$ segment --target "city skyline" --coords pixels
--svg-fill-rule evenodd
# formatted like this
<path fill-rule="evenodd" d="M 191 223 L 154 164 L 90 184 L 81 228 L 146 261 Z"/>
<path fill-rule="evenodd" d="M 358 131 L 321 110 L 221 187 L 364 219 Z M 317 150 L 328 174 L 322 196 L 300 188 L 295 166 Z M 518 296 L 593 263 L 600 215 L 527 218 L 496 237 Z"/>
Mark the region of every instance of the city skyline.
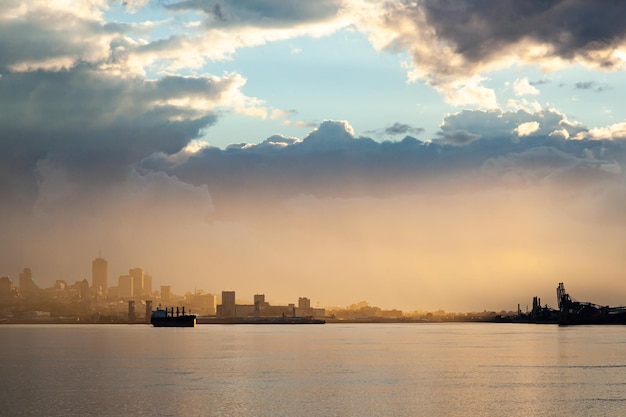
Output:
<path fill-rule="evenodd" d="M 101 251 L 109 260 L 109 276 L 129 275 L 137 265 L 152 275 L 155 289 L 164 280 L 174 290 L 200 288 L 237 288 L 244 293 L 267 292 L 280 301 L 305 294 L 325 305 L 340 305 L 348 300 L 367 300 L 386 308 L 469 311 L 508 308 L 539 294 L 552 294 L 558 281 L 602 305 L 626 303 L 626 110 L 622 104 L 626 85 L 626 8 L 618 1 L 326 0 L 311 2 L 292 0 L 136 0 L 124 1 L 8 0 L 0 2 L 0 173 L 0 270 L 14 277 L 27 265 L 44 286 L 61 279 L 89 278 L 92 257 Z"/>
<path fill-rule="evenodd" d="M 20 273 L 17 285 L 12 281 L 9 275 L 0 275 L 3 280 L 3 296 L 11 295 L 10 287 L 19 289 L 20 293 L 13 295 L 30 298 L 40 290 L 63 290 L 77 287 L 80 293 L 88 292 L 90 300 L 97 302 L 110 302 L 124 300 L 132 300 L 152 303 L 156 299 L 159 305 L 174 301 L 180 305 L 180 299 L 198 305 L 198 298 L 212 297 L 213 310 L 222 303 L 234 307 L 227 307 L 226 313 L 217 311 L 217 315 L 235 316 L 235 304 L 241 305 L 242 312 L 249 313 L 260 304 L 275 307 L 278 299 L 265 298 L 265 291 L 257 291 L 249 294 L 243 298 L 235 296 L 236 292 L 232 290 L 206 291 L 202 288 L 194 288 L 193 292 L 188 289 L 174 293 L 169 284 L 161 284 L 159 290 L 153 290 L 152 276 L 139 267 L 128 268 L 128 273 L 112 279 L 114 285 L 108 282 L 108 261 L 100 254 L 92 262 L 91 286 L 86 278 L 76 280 L 72 286 L 64 279 L 56 279 L 53 286 L 45 287 L 38 285 L 30 268 L 25 266 Z M 346 311 L 357 310 L 382 312 L 382 317 L 395 318 L 408 317 L 435 311 L 440 315 L 451 314 L 482 314 L 481 312 L 492 314 L 499 312 L 508 314 L 514 311 L 520 314 L 524 311 L 528 313 L 530 304 L 526 303 L 527 300 L 518 300 L 516 311 L 510 306 L 503 306 L 495 308 L 480 308 L 472 310 L 448 309 L 439 308 L 431 309 L 415 306 L 405 307 L 404 311 L 396 306 L 380 306 L 375 302 L 371 304 L 363 298 L 359 301 L 351 300 L 349 304 L 323 304 L 318 301 L 312 307 L 310 298 L 298 295 L 298 305 L 300 310 L 323 309 L 338 311 Z M 555 303 L 549 302 L 545 304 L 538 304 L 537 307 L 554 308 Z M 534 296 L 534 304 L 541 298 Z M 102 287 L 107 287 L 109 291 L 103 292 Z M 289 307 L 296 304 L 290 302 Z M 559 288 L 564 284 L 559 283 Z M 525 304 L 525 310 L 521 307 Z"/>

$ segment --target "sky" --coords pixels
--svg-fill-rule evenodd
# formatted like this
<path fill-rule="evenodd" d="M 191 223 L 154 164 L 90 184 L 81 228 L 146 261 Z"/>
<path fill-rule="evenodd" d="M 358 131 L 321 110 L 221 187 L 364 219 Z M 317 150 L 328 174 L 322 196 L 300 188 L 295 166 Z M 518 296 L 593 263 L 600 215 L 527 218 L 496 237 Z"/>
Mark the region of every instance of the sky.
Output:
<path fill-rule="evenodd" d="M 555 308 L 557 284 L 562 281 L 575 299 L 609 305 L 626 305 L 626 108 L 622 105 L 626 84 L 626 10 L 620 1 L 540 0 L 384 0 L 125 0 L 5 0 L 0 3 L 0 261 L 0 275 L 9 275 L 15 283 L 22 268 L 30 267 L 39 286 L 48 287 L 58 280 L 91 280 L 91 261 L 100 254 L 109 261 L 109 285 L 136 266 L 153 275 L 154 285 L 171 285 L 174 292 L 235 290 L 242 300 L 263 292 L 271 304 L 287 304 L 305 295 L 317 306 L 344 306 L 363 300 L 383 308 L 460 311 L 512 310 L 530 303 L 534 294 Z"/>

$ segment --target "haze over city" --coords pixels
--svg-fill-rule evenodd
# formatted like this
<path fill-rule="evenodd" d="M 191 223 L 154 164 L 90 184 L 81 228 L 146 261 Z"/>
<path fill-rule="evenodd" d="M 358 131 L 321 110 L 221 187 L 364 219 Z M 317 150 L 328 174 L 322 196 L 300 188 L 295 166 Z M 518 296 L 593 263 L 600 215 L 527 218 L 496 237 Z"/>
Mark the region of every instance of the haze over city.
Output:
<path fill-rule="evenodd" d="M 175 291 L 236 289 L 241 294 L 267 293 L 278 303 L 304 295 L 324 306 L 344 305 L 363 300 L 385 308 L 461 311 L 512 309 L 538 295 L 551 304 L 557 282 L 564 281 L 573 295 L 605 305 L 626 304 L 626 177 L 626 109 L 623 105 L 626 79 L 626 9 L 619 1 L 405 1 L 345 0 L 301 1 L 151 0 L 29 1 L 6 0 L 0 3 L 0 275 L 14 278 L 28 266 L 43 288 L 62 278 L 70 282 L 90 277 L 92 259 L 100 253 L 109 261 L 110 280 L 139 265 L 153 275 L 154 285 L 168 284 Z"/>

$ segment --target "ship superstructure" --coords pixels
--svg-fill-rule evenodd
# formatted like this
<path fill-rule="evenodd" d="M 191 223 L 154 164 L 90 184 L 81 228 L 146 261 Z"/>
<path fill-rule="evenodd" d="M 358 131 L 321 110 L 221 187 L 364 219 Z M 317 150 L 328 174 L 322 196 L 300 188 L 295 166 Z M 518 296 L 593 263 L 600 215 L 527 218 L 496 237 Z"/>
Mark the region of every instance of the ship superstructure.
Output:
<path fill-rule="evenodd" d="M 196 314 L 185 314 L 185 308 L 182 306 L 182 313 L 177 306 L 175 313 L 173 306 L 170 311 L 168 308 L 163 309 L 157 306 L 157 309 L 152 312 L 151 319 L 151 324 L 155 327 L 196 327 Z"/>

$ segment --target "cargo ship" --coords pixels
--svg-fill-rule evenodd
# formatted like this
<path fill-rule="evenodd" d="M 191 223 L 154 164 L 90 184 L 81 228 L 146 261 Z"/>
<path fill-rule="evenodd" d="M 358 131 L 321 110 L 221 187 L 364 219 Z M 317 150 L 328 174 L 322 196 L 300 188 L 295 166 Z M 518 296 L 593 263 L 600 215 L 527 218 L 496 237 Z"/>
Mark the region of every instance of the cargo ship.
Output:
<path fill-rule="evenodd" d="M 196 314 L 185 314 L 185 308 L 182 306 L 182 313 L 177 306 L 175 313 L 173 306 L 170 311 L 167 308 L 163 309 L 157 306 L 157 309 L 152 312 L 150 322 L 155 327 L 196 327 Z"/>
<path fill-rule="evenodd" d="M 557 291 L 557 297 L 559 309 L 558 325 L 577 325 L 586 324 L 593 325 L 616 324 L 626 324 L 626 307 L 622 306 L 616 307 L 603 306 L 587 302 L 583 302 L 575 301 L 565 290 L 563 282 L 558 284 Z"/>

